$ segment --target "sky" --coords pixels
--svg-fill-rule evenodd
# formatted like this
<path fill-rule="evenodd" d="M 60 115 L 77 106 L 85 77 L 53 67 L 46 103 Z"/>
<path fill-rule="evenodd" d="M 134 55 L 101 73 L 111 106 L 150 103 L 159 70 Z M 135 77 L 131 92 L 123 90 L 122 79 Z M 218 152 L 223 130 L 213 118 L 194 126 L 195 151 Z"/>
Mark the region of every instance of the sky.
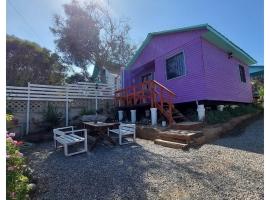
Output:
<path fill-rule="evenodd" d="M 245 51 L 255 59 L 260 64 L 264 64 L 264 25 L 263 0 L 228 0 L 224 1 L 208 0 L 115 0 L 97 0 L 102 4 L 107 5 L 115 18 L 122 18 L 127 19 L 131 27 L 130 36 L 130 41 L 139 46 L 143 41 L 149 32 L 159 31 L 207 23 L 220 32 Z M 36 42 L 40 45 L 49 49 L 55 52 L 54 37 L 48 28 L 53 25 L 53 15 L 56 14 L 64 15 L 62 4 L 71 2 L 68 0 L 7 0 L 7 33 L 25 39 Z"/>

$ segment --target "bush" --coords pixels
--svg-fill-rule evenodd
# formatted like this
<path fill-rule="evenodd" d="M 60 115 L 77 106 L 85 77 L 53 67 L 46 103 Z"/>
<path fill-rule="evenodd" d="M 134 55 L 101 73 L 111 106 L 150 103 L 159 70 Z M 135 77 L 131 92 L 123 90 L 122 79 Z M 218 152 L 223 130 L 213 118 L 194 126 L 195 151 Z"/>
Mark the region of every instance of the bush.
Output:
<path fill-rule="evenodd" d="M 227 121 L 234 117 L 236 117 L 247 114 L 259 112 L 259 109 L 253 105 L 242 105 L 232 109 L 234 108 L 229 107 L 225 107 L 223 111 L 214 110 L 206 111 L 206 122 L 209 124 L 213 124 L 226 122 Z"/>
<path fill-rule="evenodd" d="M 6 114 L 11 114 L 12 116 L 13 112 L 11 109 L 7 108 L 6 109 Z"/>
<path fill-rule="evenodd" d="M 251 113 L 254 113 L 258 111 L 258 108 L 254 107 L 256 106 L 250 105 L 242 105 L 233 109 L 230 107 L 225 108 L 224 111 L 225 111 L 229 112 L 232 117 L 235 117 Z"/>
<path fill-rule="evenodd" d="M 51 130 L 51 129 L 56 127 L 61 123 L 62 119 L 62 113 L 58 112 L 56 108 L 49 104 L 48 107 L 48 109 L 44 112 L 43 119 L 47 124 L 47 130 Z"/>
<path fill-rule="evenodd" d="M 259 97 L 259 101 L 262 101 L 263 103 L 264 99 L 264 86 L 263 85 L 259 87 L 258 92 Z"/>
<path fill-rule="evenodd" d="M 7 130 L 12 130 L 10 129 L 15 128 L 18 123 L 18 120 L 11 114 L 6 114 L 6 124 Z"/>
<path fill-rule="evenodd" d="M 6 135 L 6 195 L 8 200 L 14 199 L 23 200 L 28 199 L 28 191 L 29 193 L 28 185 L 29 181 L 26 175 L 25 176 L 27 169 L 25 164 L 25 160 L 22 153 L 19 152 L 19 148 L 17 147 L 22 143 L 11 139 L 16 135 L 11 133 Z"/>
<path fill-rule="evenodd" d="M 253 96 L 258 99 L 256 100 L 259 102 L 263 102 L 264 100 L 264 84 L 262 80 L 258 79 L 254 80 L 253 79 L 252 84 Z"/>
<path fill-rule="evenodd" d="M 83 108 L 80 113 L 81 116 L 86 115 L 92 115 L 96 113 L 95 110 L 89 109 L 91 110 L 89 110 L 85 108 Z"/>
<path fill-rule="evenodd" d="M 206 119 L 207 123 L 211 124 L 222 123 L 228 121 L 231 117 L 231 116 L 230 112 L 226 111 L 210 110 L 212 111 L 207 111 L 206 114 Z"/>
<path fill-rule="evenodd" d="M 98 114 L 103 114 L 104 113 L 104 109 L 103 108 L 99 108 L 97 111 L 92 109 L 88 110 L 87 109 L 83 108 L 80 113 L 81 117 L 83 115 L 93 115 L 97 113 Z"/>

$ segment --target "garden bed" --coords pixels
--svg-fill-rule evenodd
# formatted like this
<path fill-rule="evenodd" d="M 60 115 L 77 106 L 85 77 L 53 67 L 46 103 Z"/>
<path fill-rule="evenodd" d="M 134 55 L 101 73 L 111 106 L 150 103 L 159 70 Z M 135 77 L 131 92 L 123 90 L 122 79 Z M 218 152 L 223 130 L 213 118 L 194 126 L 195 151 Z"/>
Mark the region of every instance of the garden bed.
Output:
<path fill-rule="evenodd" d="M 246 125 L 255 119 L 256 119 L 262 115 L 262 112 L 255 112 L 257 113 L 252 113 L 236 117 L 231 118 L 229 121 L 212 125 L 208 125 L 203 128 L 202 129 L 203 136 L 200 137 L 195 139 L 195 142 L 198 144 L 204 144 L 214 140 L 224 135 L 229 134 L 235 130 L 245 126 Z"/>

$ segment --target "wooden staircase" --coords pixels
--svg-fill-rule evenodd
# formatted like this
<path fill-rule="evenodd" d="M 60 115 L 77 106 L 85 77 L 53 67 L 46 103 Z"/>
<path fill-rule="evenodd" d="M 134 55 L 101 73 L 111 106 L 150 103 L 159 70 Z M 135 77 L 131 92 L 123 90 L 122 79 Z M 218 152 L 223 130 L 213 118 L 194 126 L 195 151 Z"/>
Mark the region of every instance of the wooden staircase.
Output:
<path fill-rule="evenodd" d="M 138 84 L 130 86 L 126 88 L 119 90 L 115 91 L 115 105 L 118 107 L 129 107 L 133 106 L 146 104 L 150 104 L 152 108 L 157 108 L 160 112 L 168 121 L 169 125 L 175 124 L 175 120 L 180 118 L 184 119 L 186 118 L 182 115 L 173 116 L 173 114 L 176 110 L 173 103 L 173 100 L 176 96 L 176 94 L 161 84 L 154 80 L 149 80 Z"/>

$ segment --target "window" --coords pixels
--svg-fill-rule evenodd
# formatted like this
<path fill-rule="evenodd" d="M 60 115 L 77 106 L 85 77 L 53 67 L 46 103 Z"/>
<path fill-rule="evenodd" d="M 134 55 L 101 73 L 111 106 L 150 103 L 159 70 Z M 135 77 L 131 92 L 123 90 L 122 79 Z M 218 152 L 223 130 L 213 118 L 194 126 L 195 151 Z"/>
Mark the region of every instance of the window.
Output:
<path fill-rule="evenodd" d="M 184 56 L 182 52 L 166 60 L 166 70 L 167 80 L 175 78 L 181 76 L 183 76 L 185 73 Z"/>
<path fill-rule="evenodd" d="M 246 82 L 245 70 L 243 66 L 239 65 L 240 78 L 241 82 Z"/>

